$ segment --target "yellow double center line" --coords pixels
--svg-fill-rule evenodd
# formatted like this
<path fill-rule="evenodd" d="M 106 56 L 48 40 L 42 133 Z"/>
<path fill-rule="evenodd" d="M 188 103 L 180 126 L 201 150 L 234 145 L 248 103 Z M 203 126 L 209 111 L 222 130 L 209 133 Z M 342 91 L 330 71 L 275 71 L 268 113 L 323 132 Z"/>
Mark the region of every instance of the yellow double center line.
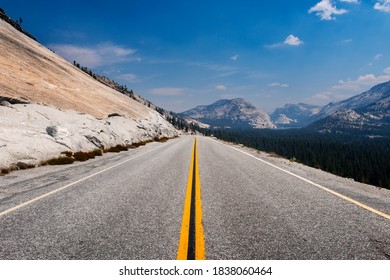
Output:
<path fill-rule="evenodd" d="M 178 249 L 177 258 L 179 260 L 205 260 L 205 247 L 204 234 L 202 222 L 202 206 L 200 188 L 200 181 L 198 159 L 197 141 L 195 137 L 192 153 L 185 201 L 182 221 L 182 225 Z"/>

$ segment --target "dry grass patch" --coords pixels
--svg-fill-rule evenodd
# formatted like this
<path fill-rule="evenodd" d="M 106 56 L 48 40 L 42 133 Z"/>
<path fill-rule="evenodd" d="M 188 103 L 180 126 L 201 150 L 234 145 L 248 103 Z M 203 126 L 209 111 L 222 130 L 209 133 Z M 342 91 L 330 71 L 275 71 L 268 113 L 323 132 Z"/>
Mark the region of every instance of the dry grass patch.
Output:
<path fill-rule="evenodd" d="M 160 138 L 156 137 L 154 140 L 154 141 L 163 143 L 168 141 L 169 140 L 171 139 L 166 137 L 162 137 Z"/>
<path fill-rule="evenodd" d="M 91 152 L 96 156 L 102 156 L 103 155 L 103 151 L 100 149 L 96 149 Z"/>
<path fill-rule="evenodd" d="M 0 172 L 0 176 L 2 176 L 6 175 L 10 173 L 10 170 L 8 169 L 1 169 Z"/>
<path fill-rule="evenodd" d="M 110 152 L 118 153 L 122 151 L 127 151 L 128 149 L 128 147 L 121 145 L 117 144 L 119 145 L 114 146 L 116 147 L 111 147 L 107 149 L 104 150 L 105 153 Z"/>
<path fill-rule="evenodd" d="M 74 152 L 66 151 L 61 153 L 63 156 L 64 154 L 66 158 L 74 158 L 75 161 L 85 161 L 89 159 L 95 158 L 97 156 L 102 156 L 103 152 L 101 149 L 95 149 L 95 150 L 87 152 L 83 152 L 81 151 L 73 153 Z"/>
<path fill-rule="evenodd" d="M 61 152 L 61 156 L 57 158 L 53 158 L 43 162 L 39 166 L 52 165 L 66 165 L 74 163 L 76 161 L 86 161 L 93 158 L 97 156 L 101 156 L 105 153 L 109 152 L 118 153 L 123 151 L 127 151 L 128 149 L 137 148 L 145 145 L 154 141 L 163 143 L 169 140 L 171 138 L 163 137 L 160 138 L 156 136 L 153 140 L 149 140 L 137 142 L 127 146 L 121 145 L 117 145 L 113 147 L 104 150 L 100 149 L 96 149 L 92 151 L 88 152 L 84 152 L 80 151 L 75 153 L 68 151 Z M 27 169 L 36 167 L 36 165 L 28 164 L 20 162 L 14 167 L 7 168 L 3 169 L 0 169 L 0 177 L 8 174 L 12 171 L 23 169 Z"/>
<path fill-rule="evenodd" d="M 41 165 L 63 165 L 70 164 L 74 163 L 75 159 L 72 157 L 57 157 L 59 158 L 54 158 L 46 161 Z"/>
<path fill-rule="evenodd" d="M 86 161 L 90 159 L 95 157 L 93 153 L 91 152 L 83 152 L 79 151 L 81 152 L 77 152 L 73 154 L 73 158 L 77 161 Z"/>
<path fill-rule="evenodd" d="M 27 164 L 22 162 L 18 162 L 15 166 L 15 164 L 7 168 L 0 169 L 0 176 L 3 176 L 8 174 L 13 171 L 19 170 L 23 170 L 33 168 L 36 166 L 32 164 Z"/>

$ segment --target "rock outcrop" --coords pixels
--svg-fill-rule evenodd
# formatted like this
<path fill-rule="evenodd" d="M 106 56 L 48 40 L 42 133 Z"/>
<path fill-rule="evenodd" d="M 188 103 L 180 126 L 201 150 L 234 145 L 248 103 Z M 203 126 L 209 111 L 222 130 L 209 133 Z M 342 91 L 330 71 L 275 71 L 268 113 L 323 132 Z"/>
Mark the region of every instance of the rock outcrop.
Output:
<path fill-rule="evenodd" d="M 58 157 L 64 152 L 75 152 L 114 147 L 119 144 L 125 146 L 133 143 L 148 141 L 158 138 L 171 138 L 178 135 L 176 129 L 170 124 L 156 111 L 97 81 L 79 69 L 40 44 L 20 28 L 19 24 L 11 19 L 0 8 L 0 169 L 6 169 L 13 166 L 19 168 L 37 165 L 48 159 Z"/>

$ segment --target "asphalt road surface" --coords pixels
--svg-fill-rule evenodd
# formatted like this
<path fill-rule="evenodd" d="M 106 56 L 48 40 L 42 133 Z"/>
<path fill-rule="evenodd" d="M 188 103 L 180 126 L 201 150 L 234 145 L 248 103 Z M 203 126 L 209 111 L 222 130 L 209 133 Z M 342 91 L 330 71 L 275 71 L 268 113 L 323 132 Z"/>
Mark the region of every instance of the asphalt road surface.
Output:
<path fill-rule="evenodd" d="M 369 199 L 357 192 L 351 196 L 342 196 L 298 176 L 286 172 L 232 147 L 209 138 L 198 136 L 196 148 L 193 136 L 186 136 L 163 143 L 154 143 L 126 152 L 106 155 L 86 162 L 65 166 L 45 167 L 15 172 L 0 178 L 0 259 L 177 259 L 194 249 L 193 257 L 211 259 L 390 259 L 390 222 L 388 198 Z"/>

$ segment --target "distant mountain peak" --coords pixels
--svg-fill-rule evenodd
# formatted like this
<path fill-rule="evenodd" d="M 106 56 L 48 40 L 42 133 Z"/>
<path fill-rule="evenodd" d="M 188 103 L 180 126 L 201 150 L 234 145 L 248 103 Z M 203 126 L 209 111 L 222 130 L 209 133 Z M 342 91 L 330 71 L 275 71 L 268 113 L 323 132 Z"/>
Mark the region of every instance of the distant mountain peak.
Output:
<path fill-rule="evenodd" d="M 272 120 L 278 127 L 287 128 L 299 127 L 303 127 L 309 123 L 312 117 L 320 111 L 322 107 L 303 103 L 294 104 L 288 103 L 281 108 L 277 108 L 271 115 Z"/>
<path fill-rule="evenodd" d="M 211 125 L 212 127 L 235 128 L 241 128 L 245 127 L 250 128 L 275 128 L 275 126 L 268 115 L 264 112 L 260 110 L 248 101 L 242 98 L 236 98 L 234 99 L 221 99 L 209 105 L 201 105 L 181 113 L 181 115 L 194 119 L 203 123 Z"/>

